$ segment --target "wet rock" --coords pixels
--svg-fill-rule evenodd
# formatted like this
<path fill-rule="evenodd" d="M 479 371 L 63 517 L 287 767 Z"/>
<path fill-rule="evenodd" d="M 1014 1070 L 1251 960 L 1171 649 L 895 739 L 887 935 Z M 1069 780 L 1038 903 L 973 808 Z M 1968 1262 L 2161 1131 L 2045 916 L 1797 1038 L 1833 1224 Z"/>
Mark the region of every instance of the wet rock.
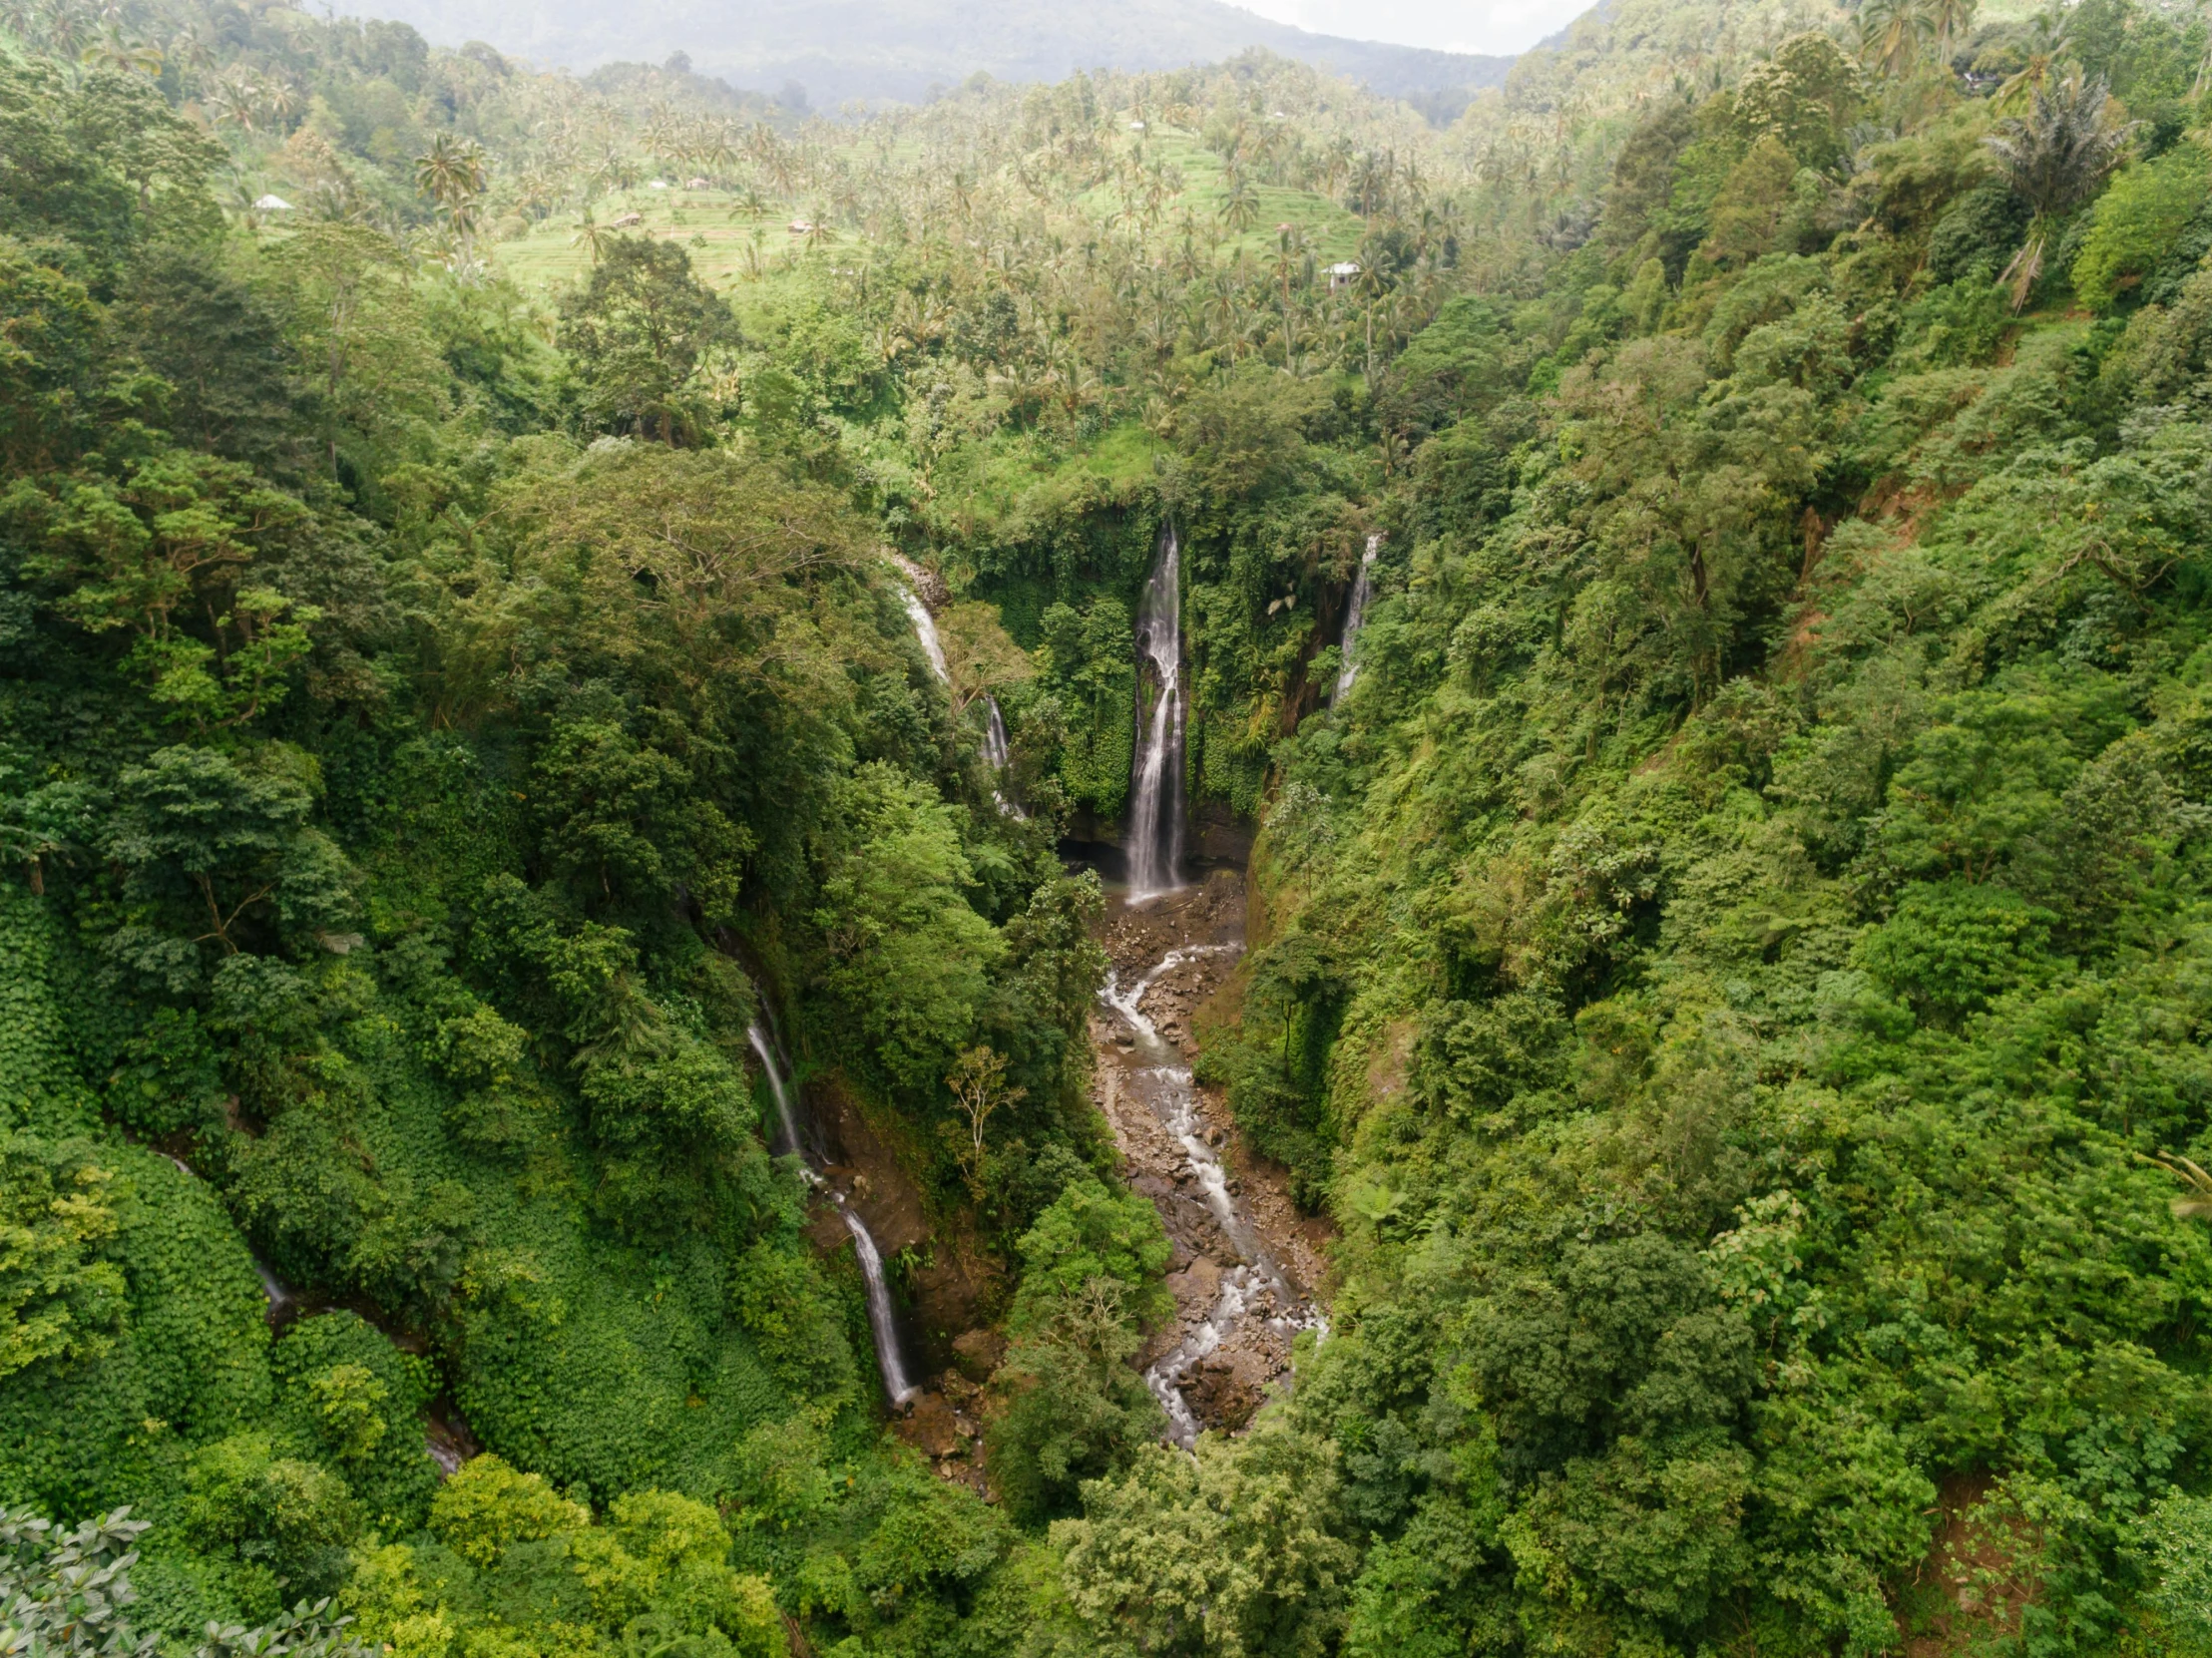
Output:
<path fill-rule="evenodd" d="M 1264 1375 L 1248 1356 L 1215 1353 L 1193 1367 L 1183 1387 L 1184 1398 L 1200 1421 L 1213 1428 L 1236 1432 L 1246 1427 L 1264 1400 Z"/>
<path fill-rule="evenodd" d="M 1178 1313 L 1200 1318 L 1214 1305 L 1220 1294 L 1221 1269 L 1211 1258 L 1199 1254 L 1184 1271 L 1168 1274 L 1166 1286 L 1174 1297 Z"/>
<path fill-rule="evenodd" d="M 958 1454 L 964 1447 L 956 1416 L 950 1404 L 939 1394 L 925 1393 L 915 1401 L 908 1415 L 898 1428 L 899 1437 L 931 1458 L 940 1460 Z"/>

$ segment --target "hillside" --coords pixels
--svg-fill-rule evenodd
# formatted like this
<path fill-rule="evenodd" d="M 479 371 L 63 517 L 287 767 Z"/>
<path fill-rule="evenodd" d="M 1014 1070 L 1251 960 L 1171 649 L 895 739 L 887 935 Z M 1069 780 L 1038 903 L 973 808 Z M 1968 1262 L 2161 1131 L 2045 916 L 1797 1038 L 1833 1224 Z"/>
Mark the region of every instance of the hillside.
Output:
<path fill-rule="evenodd" d="M 1193 67 L 962 83 L 932 102 L 826 121 L 668 63 L 574 74 L 382 22 L 208 0 L 28 0 L 0 13 L 0 1597 L 9 1651 L 153 1658 L 2207 1658 L 2212 1644 L 2212 22 L 2200 7 L 2089 0 L 2038 16 L 1785 0 L 1608 0 L 1438 127 L 1410 106 L 1269 51 Z"/>
<path fill-rule="evenodd" d="M 759 0 L 738 9 L 665 0 L 618 9 L 566 0 L 559 6 L 516 5 L 504 0 L 462 0 L 455 4 L 402 4 L 384 9 L 445 46 L 473 39 L 497 42 L 505 51 L 581 71 L 616 60 L 659 61 L 681 50 L 699 71 L 767 93 L 796 81 L 814 107 L 828 113 L 849 100 L 916 102 L 982 72 L 1002 81 L 1050 82 L 1100 67 L 1136 72 L 1215 62 L 1256 46 L 1366 84 L 1383 95 L 1445 101 L 1500 82 L 1512 60 L 1423 50 L 1315 35 L 1215 0 L 1109 0 L 1077 8 L 1020 0 L 956 4 L 946 0 Z"/>

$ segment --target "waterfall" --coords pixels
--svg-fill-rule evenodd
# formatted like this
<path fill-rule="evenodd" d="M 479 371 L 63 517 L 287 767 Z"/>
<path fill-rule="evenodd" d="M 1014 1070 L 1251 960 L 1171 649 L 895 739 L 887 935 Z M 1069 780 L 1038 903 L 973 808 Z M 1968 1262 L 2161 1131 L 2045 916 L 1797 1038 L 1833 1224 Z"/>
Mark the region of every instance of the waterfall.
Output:
<path fill-rule="evenodd" d="M 282 1281 L 257 1253 L 249 1256 L 264 1293 L 266 1304 L 266 1320 L 273 1326 L 281 1326 L 289 1321 L 299 1306 L 300 1300 L 296 1291 Z"/>
<path fill-rule="evenodd" d="M 994 696 L 986 695 L 988 715 L 984 752 L 987 761 L 996 772 L 1004 773 L 1010 761 L 1010 747 L 1001 709 Z"/>
<path fill-rule="evenodd" d="M 1350 598 L 1341 643 L 1341 667 L 1331 700 L 1333 705 L 1341 700 L 1354 682 L 1356 667 L 1354 652 L 1356 639 L 1364 621 L 1364 614 L 1372 595 L 1372 571 L 1383 537 L 1378 533 L 1367 538 L 1363 557 Z"/>
<path fill-rule="evenodd" d="M 935 673 L 942 682 L 950 683 L 948 664 L 932 614 L 912 587 L 901 587 L 902 601 Z"/>
<path fill-rule="evenodd" d="M 882 1257 L 870 1231 L 843 1194 L 831 1187 L 814 1164 L 813 1154 L 800 1135 L 792 1091 L 767 1031 L 759 1019 L 749 1024 L 746 1036 L 760 1062 L 777 1109 L 785 1150 L 799 1154 L 802 1174 L 809 1184 L 825 1192 L 851 1234 L 863 1277 L 868 1313 L 882 1382 L 893 1407 L 903 1407 L 920 1391 L 907 1376 Z"/>
<path fill-rule="evenodd" d="M 883 1384 L 894 1406 L 904 1406 L 919 1390 L 906 1377 L 882 1260 L 875 1242 L 857 1213 L 837 1194 L 831 1194 L 852 1237 L 864 1278 L 868 1316 L 875 1342 Z"/>
<path fill-rule="evenodd" d="M 1143 717 L 1132 767 L 1132 797 L 1128 833 L 1129 890 L 1132 903 L 1179 887 L 1183 834 L 1184 705 L 1180 681 L 1179 545 L 1171 524 L 1162 531 L 1154 566 L 1146 585 L 1136 630 L 1139 659 L 1139 712 L 1142 717 L 1144 691 L 1149 687 L 1153 697 L 1148 718 Z"/>
<path fill-rule="evenodd" d="M 995 698 L 987 693 L 985 699 L 987 707 L 987 720 L 984 741 L 984 757 L 995 773 L 1002 777 L 1010 764 L 1011 756 L 1010 744 L 1001 709 Z M 1027 813 L 1000 788 L 993 786 L 993 798 L 1001 814 L 1017 819 L 1026 819 Z"/>
<path fill-rule="evenodd" d="M 747 1027 L 747 1039 L 760 1060 L 777 1110 L 782 1140 L 779 1150 L 784 1153 L 800 1153 L 802 1149 L 796 1123 L 796 1117 L 789 1091 L 760 1021 L 755 1020 Z"/>

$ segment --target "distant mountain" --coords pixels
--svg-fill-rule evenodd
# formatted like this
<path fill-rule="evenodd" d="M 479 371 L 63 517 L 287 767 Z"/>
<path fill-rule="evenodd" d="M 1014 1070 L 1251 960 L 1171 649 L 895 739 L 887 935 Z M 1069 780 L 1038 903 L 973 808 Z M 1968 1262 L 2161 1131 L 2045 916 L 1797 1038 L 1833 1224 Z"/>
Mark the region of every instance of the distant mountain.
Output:
<path fill-rule="evenodd" d="M 771 92 L 796 81 L 814 108 L 827 111 L 850 99 L 917 101 L 982 71 L 1004 81 L 1058 80 L 1079 69 L 1156 70 L 1224 59 L 1255 45 L 1347 76 L 1448 120 L 1475 90 L 1502 82 L 1513 59 L 1410 48 L 1313 34 L 1213 0 L 371 0 L 367 9 L 411 23 L 439 45 L 482 39 L 507 52 L 585 72 L 611 60 L 657 60 L 682 50 L 695 71 Z"/>

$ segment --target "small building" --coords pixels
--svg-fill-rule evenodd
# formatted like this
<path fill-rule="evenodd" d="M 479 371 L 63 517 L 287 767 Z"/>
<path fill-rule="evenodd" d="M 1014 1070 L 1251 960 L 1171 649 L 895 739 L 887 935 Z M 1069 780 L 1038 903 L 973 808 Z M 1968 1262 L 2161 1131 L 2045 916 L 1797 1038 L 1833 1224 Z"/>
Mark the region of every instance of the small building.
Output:
<path fill-rule="evenodd" d="M 795 219 L 789 222 L 788 229 L 789 233 L 796 235 L 805 235 L 813 232 L 815 228 L 814 222 L 801 219 Z"/>
<path fill-rule="evenodd" d="M 1355 261 L 1342 261 L 1329 265 L 1326 269 L 1330 288 L 1334 290 L 1347 286 L 1359 277 L 1362 267 Z"/>
<path fill-rule="evenodd" d="M 619 229 L 643 223 L 644 215 L 641 211 L 634 210 L 619 215 L 610 221 L 610 227 Z"/>
<path fill-rule="evenodd" d="M 260 211 L 288 211 L 293 210 L 292 205 L 273 194 L 264 194 L 255 200 L 252 205 L 254 209 Z"/>
<path fill-rule="evenodd" d="M 697 191 L 710 188 L 708 180 L 702 177 L 695 177 L 686 181 L 684 189 Z"/>
<path fill-rule="evenodd" d="M 655 179 L 648 182 L 648 188 L 657 191 L 664 191 L 670 188 L 665 180 Z"/>

